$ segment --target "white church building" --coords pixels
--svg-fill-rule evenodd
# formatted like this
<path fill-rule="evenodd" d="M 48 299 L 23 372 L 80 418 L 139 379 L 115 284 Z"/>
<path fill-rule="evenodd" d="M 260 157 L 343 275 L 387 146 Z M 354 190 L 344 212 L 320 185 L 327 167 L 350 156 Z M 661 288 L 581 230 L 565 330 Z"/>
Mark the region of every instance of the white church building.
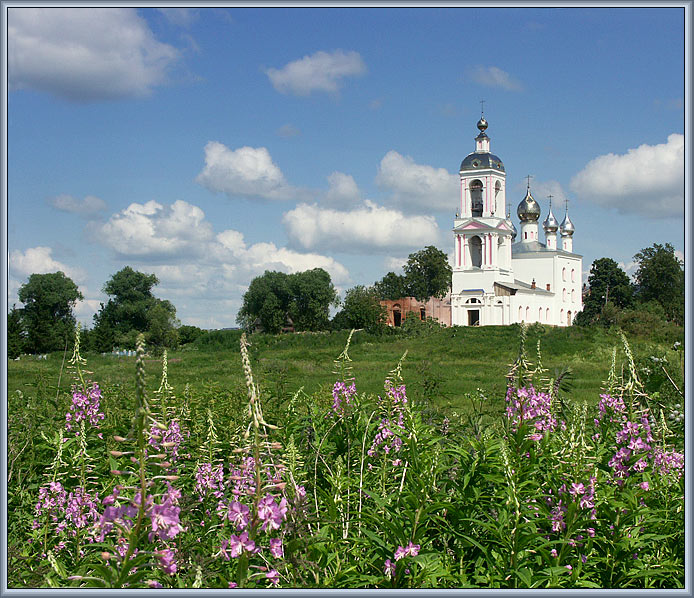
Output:
<path fill-rule="evenodd" d="M 488 124 L 483 115 L 476 125 L 480 132 L 475 139 L 475 150 L 462 161 L 460 169 L 461 198 L 453 229 L 455 248 L 451 295 L 451 325 L 503 325 L 521 322 L 568 326 L 582 307 L 582 256 L 573 252 L 574 227 L 568 215 L 568 204 L 563 221 L 559 224 L 552 211 L 550 196 L 548 213 L 543 223 L 544 243 L 540 242 L 539 227 L 541 208 L 531 194 L 529 181 L 526 194 L 517 207 L 520 228 L 519 235 L 512 222 L 506 204 L 506 174 L 504 165 L 500 158 L 490 152 L 490 139 L 485 132 Z"/>

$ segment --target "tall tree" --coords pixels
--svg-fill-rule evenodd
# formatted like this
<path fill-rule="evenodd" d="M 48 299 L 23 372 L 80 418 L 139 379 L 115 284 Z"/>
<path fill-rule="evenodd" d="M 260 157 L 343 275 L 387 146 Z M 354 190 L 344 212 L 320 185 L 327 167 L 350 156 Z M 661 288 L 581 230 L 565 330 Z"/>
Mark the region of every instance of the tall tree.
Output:
<path fill-rule="evenodd" d="M 7 315 L 7 346 L 8 358 L 13 359 L 21 355 L 24 351 L 26 336 L 22 319 L 22 310 L 14 305 Z"/>
<path fill-rule="evenodd" d="M 142 273 L 126 266 L 110 278 L 102 289 L 110 297 L 107 303 L 102 305 L 99 311 L 94 317 L 94 335 L 103 351 L 112 342 L 128 348 L 134 348 L 135 340 L 138 333 L 148 333 L 148 342 L 169 347 L 174 347 L 177 341 L 176 336 L 171 332 L 176 326 L 176 309 L 170 301 L 156 298 L 151 291 L 159 282 L 155 275 Z"/>
<path fill-rule="evenodd" d="M 673 245 L 667 243 L 663 245 L 655 243 L 653 246 L 643 249 L 634 256 L 634 260 L 639 264 L 635 275 L 636 287 L 636 296 L 641 303 L 656 301 L 662 306 L 669 320 L 684 324 L 684 294 L 685 288 L 683 262 L 675 256 Z"/>
<path fill-rule="evenodd" d="M 612 258 L 600 258 L 593 262 L 588 279 L 589 292 L 584 301 L 584 306 L 575 323 L 586 324 L 593 322 L 599 317 L 605 305 L 609 303 L 621 309 L 630 308 L 634 301 L 634 287 L 626 274 Z"/>
<path fill-rule="evenodd" d="M 381 300 L 396 300 L 408 295 L 407 282 L 404 276 L 398 275 L 393 272 L 388 272 L 382 279 L 374 284 L 375 291 Z"/>
<path fill-rule="evenodd" d="M 403 269 L 405 273 L 406 284 L 409 295 L 414 297 L 419 301 L 425 301 L 432 297 L 443 298 L 451 290 L 452 274 L 452 269 L 448 261 L 447 254 L 433 246 L 428 246 L 423 249 L 410 255 Z"/>
<path fill-rule="evenodd" d="M 369 288 L 361 285 L 349 289 L 346 293 L 342 309 L 334 318 L 335 324 L 341 328 L 351 328 L 362 329 L 372 333 L 377 333 L 384 327 L 386 320 L 386 310 L 380 303 L 378 294 L 373 287 Z"/>
<path fill-rule="evenodd" d="M 269 333 L 278 333 L 289 317 L 293 322 L 296 330 L 323 330 L 329 327 L 329 309 L 331 305 L 336 305 L 338 300 L 337 293 L 327 272 L 319 268 L 292 274 L 268 271 L 252 280 L 247 291 L 244 295 L 243 304 L 237 316 L 237 322 L 247 329 L 252 329 L 256 321 L 260 321 L 263 330 Z"/>
<path fill-rule="evenodd" d="M 312 331 L 325 330 L 329 328 L 329 307 L 339 305 L 339 298 L 336 290 L 331 281 L 330 274 L 321 268 L 314 269 L 289 275 L 289 284 L 292 297 L 289 307 L 289 314 L 297 330 Z"/>
<path fill-rule="evenodd" d="M 27 283 L 20 287 L 18 297 L 24 305 L 22 312 L 22 320 L 26 335 L 25 351 L 32 353 L 40 353 L 64 349 L 74 334 L 75 319 L 73 310 L 77 301 L 84 298 L 74 282 L 62 272 L 47 274 L 32 274 Z"/>

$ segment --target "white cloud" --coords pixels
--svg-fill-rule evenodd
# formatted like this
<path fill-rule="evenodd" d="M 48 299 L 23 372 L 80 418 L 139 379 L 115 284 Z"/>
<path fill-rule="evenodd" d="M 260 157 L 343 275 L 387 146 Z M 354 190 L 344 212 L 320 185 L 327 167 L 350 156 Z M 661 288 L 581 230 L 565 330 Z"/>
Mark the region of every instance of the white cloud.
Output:
<path fill-rule="evenodd" d="M 120 256 L 160 259 L 165 256 L 171 256 L 185 254 L 190 257 L 199 255 L 205 242 L 213 238 L 212 227 L 204 218 L 204 214 L 201 209 L 179 199 L 170 206 L 164 206 L 154 201 L 150 201 L 144 204 L 133 203 L 121 212 L 112 216 L 107 222 L 99 226 L 96 235 L 100 242 L 110 248 Z"/>
<path fill-rule="evenodd" d="M 358 254 L 372 252 L 387 252 L 400 249 L 418 248 L 430 244 L 435 244 L 439 239 L 439 230 L 434 218 L 430 216 L 406 216 L 401 212 L 376 205 L 372 202 L 366 201 L 363 206 L 347 211 L 320 208 L 316 205 L 301 204 L 284 215 L 283 222 L 292 243 L 307 249 L 329 249 L 347 253 Z"/>
<path fill-rule="evenodd" d="M 224 193 L 231 197 L 260 198 L 278 200 L 285 200 L 295 197 L 299 191 L 288 184 L 278 166 L 274 164 L 266 147 L 254 148 L 245 146 L 233 151 L 220 142 L 210 141 L 205 147 L 205 166 L 202 172 L 197 176 L 196 181 L 211 191 Z"/>
<path fill-rule="evenodd" d="M 143 204 L 134 203 L 112 217 L 96 231 L 94 238 L 113 251 L 117 257 L 125 257 L 132 267 L 156 274 L 160 281 L 155 295 L 171 300 L 177 308 L 187 314 L 187 323 L 204 322 L 206 327 L 232 326 L 240 303 L 235 297 L 241 297 L 252 279 L 267 270 L 274 270 L 290 273 L 321 267 L 329 273 L 335 286 L 351 281 L 349 273 L 343 265 L 331 257 L 314 253 L 307 253 L 269 243 L 246 244 L 242 232 L 230 229 L 215 233 L 200 207 L 179 200 L 167 206 L 154 201 Z M 234 306 L 233 311 L 226 302 L 230 297 Z"/>
<path fill-rule="evenodd" d="M 394 200 L 403 207 L 416 211 L 430 212 L 434 210 L 449 211 L 454 210 L 459 200 L 459 176 L 450 173 L 444 169 L 415 163 L 411 157 L 402 155 L 391 149 L 381 161 L 376 179 L 377 184 L 381 187 L 392 191 Z"/>
<path fill-rule="evenodd" d="M 81 200 L 75 198 L 69 195 L 62 194 L 56 197 L 48 199 L 48 203 L 58 210 L 79 215 L 87 218 L 94 217 L 106 209 L 106 202 L 99 198 L 94 196 L 87 196 Z"/>
<path fill-rule="evenodd" d="M 325 196 L 326 200 L 331 203 L 352 204 L 360 200 L 361 194 L 353 177 L 341 172 L 335 171 L 328 176 L 329 188 Z"/>
<path fill-rule="evenodd" d="M 511 91 L 519 91 L 523 89 L 523 85 L 506 72 L 495 66 L 478 66 L 471 70 L 470 75 L 473 80 L 478 83 L 490 87 L 495 87 Z"/>
<path fill-rule="evenodd" d="M 270 68 L 265 71 L 275 89 L 282 93 L 289 93 L 300 96 L 306 96 L 315 91 L 333 93 L 337 92 L 344 78 L 361 75 L 366 72 L 366 67 L 360 55 L 356 51 L 344 52 L 340 49 L 330 53 L 319 51 L 310 56 L 305 56 L 301 59 L 289 63 L 280 69 Z"/>
<path fill-rule="evenodd" d="M 30 89 L 47 92 L 72 101 L 89 101 L 149 95 L 154 87 L 166 81 L 168 71 L 180 56 L 178 50 L 157 40 L 144 19 L 138 15 L 134 8 L 39 8 L 16 7 L 8 9 L 8 81 L 11 90 Z"/>
<path fill-rule="evenodd" d="M 394 257 L 390 256 L 385 258 L 384 263 L 384 267 L 387 271 L 391 271 L 397 273 L 402 273 L 403 267 L 407 262 L 407 257 Z"/>
<path fill-rule="evenodd" d="M 599 156 L 591 161 L 577 174 L 571 179 L 570 187 L 580 198 L 602 206 L 614 208 L 624 214 L 635 213 L 650 217 L 678 217 L 683 214 L 684 204 L 684 136 L 680 134 L 671 134 L 668 138 L 667 143 L 655 145 L 644 144 L 621 155 L 611 153 Z"/>
<path fill-rule="evenodd" d="M 43 246 L 30 248 L 23 252 L 19 250 L 15 250 L 10 253 L 9 260 L 9 275 L 17 279 L 27 278 L 32 274 L 46 274 L 61 271 L 75 282 L 80 282 L 86 280 L 86 273 L 82 268 L 69 266 L 54 259 L 52 255 L 52 248 Z"/>

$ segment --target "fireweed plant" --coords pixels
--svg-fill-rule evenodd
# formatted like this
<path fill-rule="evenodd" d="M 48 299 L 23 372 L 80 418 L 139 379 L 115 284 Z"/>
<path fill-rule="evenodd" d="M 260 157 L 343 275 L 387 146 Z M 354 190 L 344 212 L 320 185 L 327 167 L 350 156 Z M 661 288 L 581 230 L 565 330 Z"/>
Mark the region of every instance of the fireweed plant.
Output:
<path fill-rule="evenodd" d="M 79 330 L 70 364 L 74 381 L 59 428 L 44 433 L 47 458 L 27 512 L 18 515 L 25 524 L 23 558 L 10 574 L 10 587 L 197 588 L 682 588 L 684 583 L 684 454 L 680 420 L 683 384 L 676 359 L 635 361 L 625 336 L 613 351 L 610 372 L 593 406 L 569 400 L 572 371 L 550 372 L 543 366 L 539 341 L 532 362 L 526 349 L 528 331 L 521 326 L 518 357 L 508 370 L 506 396 L 492 397 L 478 388 L 475 417 L 435 417 L 408 393 L 404 356 L 386 377 L 379 397 L 360 392 L 349 354 L 353 332 L 334 364 L 332 382 L 311 396 L 301 390 L 281 401 L 269 401 L 272 386 L 255 380 L 246 336 L 241 337 L 240 358 L 246 389 L 225 389 L 212 382 L 178 393 L 168 383 L 168 356 L 164 353 L 160 388 L 148 394 L 144 385 L 145 353 L 142 339 L 138 341 L 134 393 L 96 383 L 79 352 Z M 654 374 L 669 376 L 670 389 L 656 397 L 649 390 Z M 131 425 L 113 420 L 116 402 L 130 410 Z M 495 399 L 505 405 L 501 411 L 486 408 Z"/>

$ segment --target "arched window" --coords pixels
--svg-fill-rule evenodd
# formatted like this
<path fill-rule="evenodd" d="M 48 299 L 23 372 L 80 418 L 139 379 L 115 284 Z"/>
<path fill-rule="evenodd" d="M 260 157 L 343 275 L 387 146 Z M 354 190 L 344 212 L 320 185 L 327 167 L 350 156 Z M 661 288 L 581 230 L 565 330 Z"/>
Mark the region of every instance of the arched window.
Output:
<path fill-rule="evenodd" d="M 567 325 L 571 325 L 572 321 L 572 313 L 573 312 L 569 311 L 567 313 Z"/>
<path fill-rule="evenodd" d="M 541 307 L 540 307 L 538 311 L 538 322 L 541 322 L 542 320 L 543 311 Z"/>
<path fill-rule="evenodd" d="M 562 273 L 562 280 L 565 281 L 566 281 L 566 268 L 563 268 Z"/>
<path fill-rule="evenodd" d="M 530 310 L 529 306 L 527 307 L 526 308 L 526 314 L 525 312 L 526 321 L 529 322 L 530 320 Z"/>
<path fill-rule="evenodd" d="M 575 269 L 572 269 L 571 272 L 571 281 L 574 282 L 575 282 Z"/>
<path fill-rule="evenodd" d="M 562 297 L 563 295 L 563 301 L 566 302 L 567 298 L 567 291 L 565 287 L 563 290 Z"/>
<path fill-rule="evenodd" d="M 522 306 L 519 306 L 518 318 L 520 322 L 523 318 L 523 310 Z"/>
<path fill-rule="evenodd" d="M 471 259 L 473 267 L 481 268 L 482 260 L 482 240 L 477 236 L 473 236 L 470 240 L 469 246 L 470 246 Z"/>
<path fill-rule="evenodd" d="M 395 304 L 394 306 L 393 304 L 393 323 L 395 327 L 397 327 L 401 326 L 402 320 L 402 314 L 401 309 L 399 304 Z"/>
<path fill-rule="evenodd" d="M 498 197 L 501 190 L 501 182 L 497 181 L 495 185 L 494 206 L 494 210 L 495 212 L 499 211 L 499 208 Z"/>
<path fill-rule="evenodd" d="M 571 301 L 574 302 L 575 302 L 575 289 L 572 289 L 571 292 Z"/>
<path fill-rule="evenodd" d="M 564 319 L 564 309 L 561 309 L 560 314 L 560 324 Z"/>
<path fill-rule="evenodd" d="M 481 181 L 476 179 L 470 183 L 471 209 L 473 217 L 481 217 L 483 212 L 483 185 Z"/>
<path fill-rule="evenodd" d="M 546 308 L 545 313 L 545 321 L 549 323 L 550 319 L 550 312 L 549 308 Z"/>

